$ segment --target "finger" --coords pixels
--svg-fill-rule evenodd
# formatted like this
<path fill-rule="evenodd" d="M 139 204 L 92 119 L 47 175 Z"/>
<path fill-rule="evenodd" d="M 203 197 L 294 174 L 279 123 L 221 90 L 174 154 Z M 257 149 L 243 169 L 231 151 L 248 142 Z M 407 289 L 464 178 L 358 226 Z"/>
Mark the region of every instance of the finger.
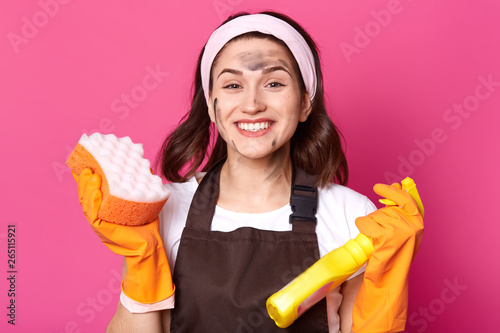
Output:
<path fill-rule="evenodd" d="M 365 235 L 374 239 L 378 238 L 385 233 L 385 226 L 377 222 L 377 220 L 373 219 L 373 213 L 366 216 L 358 217 L 355 221 L 355 223 L 361 233 Z"/>
<path fill-rule="evenodd" d="M 379 199 L 379 202 L 387 206 L 397 206 L 397 204 L 393 201 L 389 199 Z M 390 185 L 396 188 L 401 189 L 401 185 L 398 183 L 394 183 Z"/>
<path fill-rule="evenodd" d="M 418 213 L 418 207 L 416 203 L 413 199 L 410 194 L 394 185 L 376 184 L 373 189 L 376 193 L 385 198 L 391 200 L 396 203 L 396 205 L 402 208 L 407 213 L 412 215 Z"/>
<path fill-rule="evenodd" d="M 102 198 L 102 194 L 100 190 L 101 184 L 101 178 L 95 174 L 91 176 L 86 185 L 82 202 L 83 211 L 87 218 L 90 223 L 92 223 L 97 219 L 97 215 L 101 204 Z"/>
<path fill-rule="evenodd" d="M 381 213 L 379 214 L 373 214 L 373 219 L 386 228 L 386 234 L 393 239 L 420 239 L 422 234 L 423 226 L 423 221 L 420 215 L 418 214 L 412 216 L 408 214 L 402 209 L 399 207 L 388 207 L 377 210 Z"/>
<path fill-rule="evenodd" d="M 93 173 L 92 169 L 88 168 L 84 168 L 78 177 L 77 183 L 78 185 L 78 189 L 79 201 L 81 205 L 82 203 L 84 194 L 87 183 L 92 175 Z"/>
<path fill-rule="evenodd" d="M 391 186 L 397 188 L 397 189 L 401 189 L 402 188 L 400 183 L 392 183 Z"/>

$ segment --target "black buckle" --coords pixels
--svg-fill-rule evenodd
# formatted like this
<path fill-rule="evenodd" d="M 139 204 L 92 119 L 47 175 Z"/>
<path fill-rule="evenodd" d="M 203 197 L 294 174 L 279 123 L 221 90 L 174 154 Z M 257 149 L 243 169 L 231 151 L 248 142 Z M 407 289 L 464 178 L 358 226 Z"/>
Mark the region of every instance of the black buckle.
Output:
<path fill-rule="evenodd" d="M 292 223 L 293 220 L 308 221 L 316 223 L 317 201 L 318 196 L 316 187 L 312 187 L 301 185 L 293 185 L 291 197 L 290 202 L 292 213 L 289 218 L 289 223 Z M 313 196 L 311 196 L 300 194 L 295 194 L 295 191 L 309 192 L 313 194 Z"/>

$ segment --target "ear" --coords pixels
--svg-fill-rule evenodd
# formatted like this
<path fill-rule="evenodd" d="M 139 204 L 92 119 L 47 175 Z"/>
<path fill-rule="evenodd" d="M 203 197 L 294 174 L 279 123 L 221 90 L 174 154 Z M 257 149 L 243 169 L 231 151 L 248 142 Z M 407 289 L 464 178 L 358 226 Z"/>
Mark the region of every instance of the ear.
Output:
<path fill-rule="evenodd" d="M 212 99 L 211 93 L 209 93 L 208 106 L 208 110 L 209 116 L 211 120 L 211 122 L 214 122 L 215 124 L 215 114 L 214 105 Z"/>
<path fill-rule="evenodd" d="M 301 107 L 299 119 L 300 122 L 305 122 L 310 114 L 312 110 L 312 103 L 310 99 L 309 95 L 307 92 L 302 95 Z"/>

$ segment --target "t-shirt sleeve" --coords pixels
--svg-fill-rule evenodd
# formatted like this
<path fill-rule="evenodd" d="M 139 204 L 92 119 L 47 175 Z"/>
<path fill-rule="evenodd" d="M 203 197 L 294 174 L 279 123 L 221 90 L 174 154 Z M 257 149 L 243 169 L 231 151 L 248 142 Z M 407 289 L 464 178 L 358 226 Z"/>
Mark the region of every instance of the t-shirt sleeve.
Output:
<path fill-rule="evenodd" d="M 351 239 L 355 238 L 360 232 L 356 225 L 355 226 L 355 221 L 357 217 L 365 216 L 371 213 L 377 209 L 373 202 L 367 198 L 366 198 L 365 202 L 362 208 L 356 213 L 354 218 L 349 220 L 349 227 Z M 348 278 L 348 280 L 349 280 L 363 273 L 365 273 L 364 272 L 366 268 L 366 264 L 361 267 L 361 268 Z"/>
<path fill-rule="evenodd" d="M 150 312 L 170 309 L 174 308 L 175 298 L 175 294 L 173 294 L 168 298 L 159 302 L 149 304 L 145 304 L 137 302 L 133 300 L 127 296 L 122 291 L 120 294 L 120 302 L 129 312 L 134 313 L 145 313 Z"/>

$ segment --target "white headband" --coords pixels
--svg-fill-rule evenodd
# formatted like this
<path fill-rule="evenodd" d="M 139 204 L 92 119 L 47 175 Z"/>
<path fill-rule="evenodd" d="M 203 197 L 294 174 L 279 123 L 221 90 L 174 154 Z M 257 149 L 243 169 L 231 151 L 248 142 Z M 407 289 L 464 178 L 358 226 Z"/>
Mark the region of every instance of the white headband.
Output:
<path fill-rule="evenodd" d="M 253 14 L 240 16 L 224 24 L 214 31 L 206 44 L 201 63 L 201 71 L 202 85 L 207 105 L 209 102 L 209 86 L 211 66 L 217 54 L 224 46 L 229 41 L 233 38 L 248 32 L 258 31 L 259 32 L 272 35 L 281 40 L 287 45 L 298 64 L 307 91 L 312 102 L 315 95 L 317 82 L 316 81 L 315 61 L 311 50 L 302 35 L 286 22 L 279 19 L 273 16 L 264 14 Z"/>

